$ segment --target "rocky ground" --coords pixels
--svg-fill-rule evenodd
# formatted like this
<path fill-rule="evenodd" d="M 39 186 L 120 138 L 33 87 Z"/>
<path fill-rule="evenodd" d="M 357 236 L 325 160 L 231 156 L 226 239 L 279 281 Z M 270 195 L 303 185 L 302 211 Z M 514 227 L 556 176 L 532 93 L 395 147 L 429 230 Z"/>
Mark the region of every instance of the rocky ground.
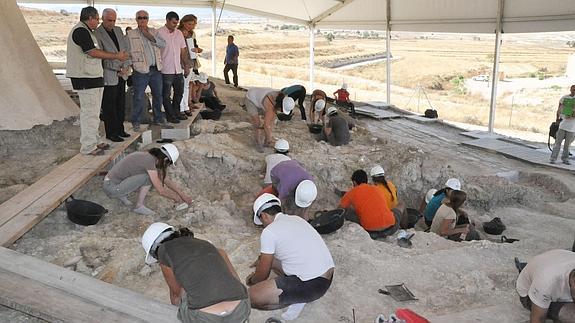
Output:
<path fill-rule="evenodd" d="M 529 316 L 519 303 L 514 287 L 517 273 L 513 265 L 513 256 L 526 260 L 546 250 L 571 247 L 574 238 L 575 218 L 575 178 L 572 173 L 532 165 L 461 145 L 466 140 L 457 129 L 441 124 L 421 124 L 406 120 L 380 121 L 360 119 L 351 144 L 343 147 L 333 147 L 313 139 L 297 114 L 293 121 L 278 123 L 274 131 L 274 137 L 287 139 L 290 143 L 291 156 L 301 162 L 317 179 L 319 195 L 311 211 L 335 208 L 339 202 L 333 188 L 347 189 L 351 184 L 349 178 L 356 168 L 368 170 L 375 164 L 382 164 L 408 207 L 416 207 L 429 187 L 439 188 L 449 177 L 459 177 L 469 198 L 464 207 L 477 223 L 498 216 L 507 226 L 506 236 L 521 240 L 512 244 L 498 243 L 499 236 L 485 235 L 485 241 L 459 243 L 448 241 L 432 233 L 416 232 L 411 249 L 400 248 L 392 237 L 386 242 L 372 241 L 359 225 L 347 223 L 336 233 L 324 236 L 336 264 L 335 278 L 330 290 L 323 298 L 306 306 L 297 322 L 353 322 L 352 311 L 356 322 L 372 322 L 378 313 L 391 313 L 397 308 L 407 307 L 436 322 L 527 322 Z M 109 211 L 98 225 L 83 228 L 66 219 L 66 210 L 61 206 L 14 244 L 13 249 L 123 287 L 137 291 L 164 302 L 169 302 L 168 290 L 158 266 L 146 266 L 139 238 L 150 223 L 158 221 L 191 228 L 196 235 L 226 250 L 241 277 L 247 276 L 252 270 L 249 266 L 258 255 L 260 229 L 252 224 L 251 204 L 261 185 L 264 154 L 255 152 L 246 113 L 240 108 L 245 92 L 224 85 L 218 80 L 218 90 L 227 107 L 220 121 L 198 121 L 193 127 L 193 139 L 174 143 L 180 148 L 182 162 L 169 171 L 169 176 L 185 187 L 194 199 L 193 205 L 186 211 L 176 211 L 173 204 L 152 191 L 147 201 L 148 206 L 158 212 L 155 216 L 138 215 L 117 201 L 107 197 L 101 189 L 102 177 L 96 177 L 74 194 L 76 198 L 91 200 L 105 206 Z M 69 158 L 77 151 L 77 127 L 69 122 L 54 125 L 67 131 L 44 131 L 43 140 L 24 149 L 2 145 L 3 160 L 1 197 L 13 195 L 47 172 L 51 166 Z M 404 282 L 419 300 L 401 304 L 378 292 L 379 288 Z M 280 315 L 281 311 L 262 312 L 253 310 L 251 322 L 264 322 L 267 317 Z M 30 155 L 40 156 L 31 161 Z"/>

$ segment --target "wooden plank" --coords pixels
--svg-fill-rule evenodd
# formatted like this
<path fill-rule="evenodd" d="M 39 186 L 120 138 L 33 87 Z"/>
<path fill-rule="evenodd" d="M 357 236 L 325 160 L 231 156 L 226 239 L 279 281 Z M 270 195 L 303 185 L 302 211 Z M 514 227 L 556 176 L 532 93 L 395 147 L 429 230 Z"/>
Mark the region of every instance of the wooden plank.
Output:
<path fill-rule="evenodd" d="M 0 295 L 0 303 L 5 306 L 44 320 L 51 322 L 140 322 L 143 320 L 135 319 L 124 313 L 117 312 L 100 306 L 92 302 L 85 301 L 58 289 L 52 288 L 41 283 L 2 269 L 0 269 L 0 287 L 3 291 Z"/>
<path fill-rule="evenodd" d="M 30 196 L 36 193 L 35 198 L 27 198 L 28 204 L 18 212 L 14 214 L 4 213 L 0 215 L 6 220 L 0 224 L 0 245 L 7 247 L 23 235 L 63 202 L 66 198 L 83 185 L 103 167 L 120 154 L 132 143 L 139 138 L 139 132 L 108 151 L 105 155 L 92 157 L 92 156 L 79 155 L 78 159 L 84 163 L 74 163 L 75 168 L 63 168 L 59 167 L 54 172 L 59 176 L 48 175 L 52 181 L 32 184 L 34 187 L 29 191 L 27 189 L 20 193 L 28 192 Z"/>
<path fill-rule="evenodd" d="M 136 320 L 148 322 L 177 322 L 177 307 L 156 301 L 148 297 L 132 291 L 112 285 L 85 275 L 63 268 L 5 248 L 0 248 L 0 269 L 13 273 L 40 283 L 48 288 L 59 290 L 88 303 L 92 303 L 102 308 L 119 313 L 123 313 Z M 31 298 L 35 297 L 43 299 L 43 295 L 32 294 Z M 109 322 L 106 320 L 99 320 L 99 322 Z M 75 308 L 68 308 L 72 312 Z"/>
<path fill-rule="evenodd" d="M 65 175 L 76 169 L 81 165 L 85 163 L 88 157 L 79 154 L 59 166 L 52 171 L 24 190 L 14 196 L 0 205 L 0 225 L 5 223 L 27 207 L 32 203 L 42 197 L 46 192 L 50 190 L 66 177 Z"/>

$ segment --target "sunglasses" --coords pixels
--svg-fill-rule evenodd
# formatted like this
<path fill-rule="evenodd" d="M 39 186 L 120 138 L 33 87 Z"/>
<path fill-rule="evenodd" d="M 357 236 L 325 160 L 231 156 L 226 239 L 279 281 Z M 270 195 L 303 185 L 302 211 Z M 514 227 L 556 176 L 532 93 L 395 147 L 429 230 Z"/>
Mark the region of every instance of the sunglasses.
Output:
<path fill-rule="evenodd" d="M 139 16 L 138 15 L 137 20 L 147 20 L 150 18 L 146 16 Z"/>

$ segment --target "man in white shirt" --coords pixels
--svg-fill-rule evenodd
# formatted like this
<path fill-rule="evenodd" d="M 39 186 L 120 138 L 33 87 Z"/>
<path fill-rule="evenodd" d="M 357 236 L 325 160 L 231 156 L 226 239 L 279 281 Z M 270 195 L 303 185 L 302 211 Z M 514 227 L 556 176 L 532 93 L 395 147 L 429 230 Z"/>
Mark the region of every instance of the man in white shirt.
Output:
<path fill-rule="evenodd" d="M 530 260 L 528 264 L 522 269 L 516 283 L 516 288 L 523 306 L 531 311 L 530 323 L 544 323 L 547 317 L 555 322 L 575 322 L 575 307 L 574 303 L 575 295 L 575 253 L 567 250 L 552 250 L 536 256 Z"/>
<path fill-rule="evenodd" d="M 289 307 L 282 317 L 287 320 L 296 318 L 306 303 L 316 300 L 323 296 L 330 287 L 334 270 L 334 263 L 331 255 L 325 243 L 312 226 L 300 217 L 288 215 L 282 213 L 280 200 L 272 194 L 266 193 L 256 199 L 254 203 L 254 224 L 265 226 L 260 239 L 261 247 L 261 252 L 256 264 L 255 272 L 249 275 L 246 280 L 252 308 L 267 310 Z M 277 278 L 270 278 L 271 269 L 277 274 Z"/>
<path fill-rule="evenodd" d="M 556 139 L 550 159 L 550 163 L 554 164 L 558 156 L 562 141 L 564 141 L 563 153 L 561 158 L 563 163 L 567 165 L 571 164 L 569 160 L 569 148 L 575 137 L 575 85 L 570 86 L 570 94 L 564 96 L 560 99 L 558 109 L 556 113 L 556 121 L 559 122 L 559 128 L 556 134 Z"/>

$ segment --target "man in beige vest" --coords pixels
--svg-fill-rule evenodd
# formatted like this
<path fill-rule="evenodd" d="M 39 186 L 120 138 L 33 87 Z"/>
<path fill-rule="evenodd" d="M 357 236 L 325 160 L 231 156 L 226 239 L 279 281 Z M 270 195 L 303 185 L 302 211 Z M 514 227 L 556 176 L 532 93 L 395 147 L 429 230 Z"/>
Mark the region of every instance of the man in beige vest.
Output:
<path fill-rule="evenodd" d="M 101 155 L 105 149 L 109 148 L 109 144 L 101 143 L 98 133 L 99 117 L 104 83 L 103 76 L 102 59 L 117 59 L 121 61 L 128 59 L 128 54 L 124 51 L 112 53 L 99 49 L 97 40 L 92 30 L 97 28 L 99 21 L 99 15 L 97 10 L 90 6 L 81 9 L 80 20 L 72 29 L 67 40 L 67 53 L 66 76 L 71 79 L 73 89 L 78 92 L 80 103 L 80 111 L 81 147 L 80 151 L 82 154 Z"/>
<path fill-rule="evenodd" d="M 153 124 L 159 124 L 166 128 L 168 128 L 161 109 L 162 103 L 162 76 L 160 72 L 162 65 L 161 49 L 166 46 L 166 42 L 153 27 L 148 27 L 149 15 L 145 10 L 141 10 L 136 13 L 137 28 L 127 32 L 127 37 L 129 41 L 133 72 L 132 76 L 133 82 L 134 94 L 131 120 L 134 131 L 139 131 L 142 113 L 143 112 L 145 91 L 149 84 L 151 89 L 153 116 L 154 114 Z"/>

